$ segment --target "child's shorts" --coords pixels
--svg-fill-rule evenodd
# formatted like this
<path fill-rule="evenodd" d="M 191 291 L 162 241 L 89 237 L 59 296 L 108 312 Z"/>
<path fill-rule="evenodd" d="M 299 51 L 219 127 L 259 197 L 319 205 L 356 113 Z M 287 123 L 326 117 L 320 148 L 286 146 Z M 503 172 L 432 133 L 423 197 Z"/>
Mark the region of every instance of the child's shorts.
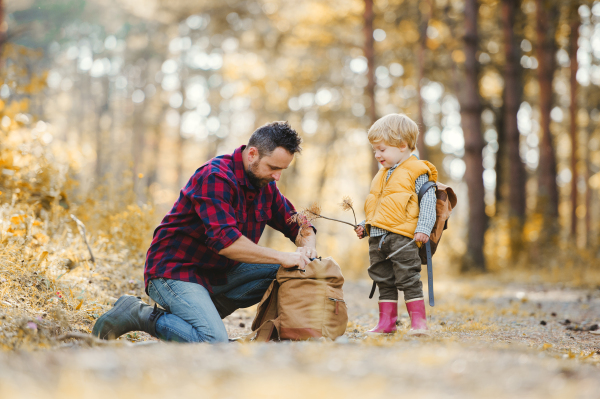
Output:
<path fill-rule="evenodd" d="M 384 260 L 387 256 L 410 242 L 410 238 L 390 232 L 387 236 L 373 237 L 369 238 L 369 246 L 370 266 L 368 270 L 369 275 L 373 281 L 377 284 L 379 291 L 379 300 L 398 300 L 398 291 L 403 291 L 405 301 L 419 298 L 423 298 L 423 294 L 422 285 L 420 277 L 421 267 L 421 262 L 418 251 L 418 247 L 416 243 L 412 243 L 388 260 Z"/>

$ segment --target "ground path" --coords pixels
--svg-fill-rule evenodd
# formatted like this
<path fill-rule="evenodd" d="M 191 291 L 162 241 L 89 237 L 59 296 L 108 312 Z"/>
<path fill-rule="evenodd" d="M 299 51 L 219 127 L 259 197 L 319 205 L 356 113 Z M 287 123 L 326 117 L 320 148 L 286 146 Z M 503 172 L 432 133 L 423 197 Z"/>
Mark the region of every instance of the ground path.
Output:
<path fill-rule="evenodd" d="M 400 332 L 388 339 L 371 339 L 364 332 L 376 323 L 376 301 L 367 298 L 370 287 L 369 281 L 349 282 L 344 286 L 350 321 L 347 334 L 336 342 L 294 342 L 259 344 L 197 345 L 167 344 L 150 341 L 90 348 L 77 343 L 68 343 L 60 349 L 34 352 L 0 352 L 0 398 L 156 398 L 190 396 L 206 398 L 373 398 L 407 395 L 422 398 L 600 398 L 600 336 L 593 329 L 600 321 L 600 289 L 569 289 L 555 285 L 533 284 L 505 284 L 486 277 L 472 280 L 449 280 L 436 283 L 436 308 L 428 308 L 432 333 L 431 338 L 414 338 L 405 334 L 410 322 L 406 314 L 400 316 Z M 239 310 L 225 320 L 231 337 L 247 333 L 253 315 L 251 310 Z"/>

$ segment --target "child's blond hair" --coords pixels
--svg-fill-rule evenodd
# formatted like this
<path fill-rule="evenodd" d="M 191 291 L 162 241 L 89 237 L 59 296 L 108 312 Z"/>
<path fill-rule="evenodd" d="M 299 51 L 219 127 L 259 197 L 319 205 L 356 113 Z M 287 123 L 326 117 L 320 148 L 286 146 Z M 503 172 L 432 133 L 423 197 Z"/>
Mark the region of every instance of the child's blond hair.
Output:
<path fill-rule="evenodd" d="M 389 146 L 398 147 L 405 143 L 411 151 L 415 150 L 419 129 L 416 123 L 404 114 L 388 114 L 375 122 L 368 131 L 368 138 L 371 144 L 382 142 Z"/>

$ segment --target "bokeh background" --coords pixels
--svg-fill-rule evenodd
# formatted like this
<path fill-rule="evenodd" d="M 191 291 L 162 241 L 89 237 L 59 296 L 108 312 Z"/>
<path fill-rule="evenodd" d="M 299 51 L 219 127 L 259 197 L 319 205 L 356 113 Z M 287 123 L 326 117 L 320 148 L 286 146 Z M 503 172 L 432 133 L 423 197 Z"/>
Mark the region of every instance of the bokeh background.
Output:
<path fill-rule="evenodd" d="M 43 245 L 57 235 L 72 241 L 78 232 L 66 214 L 75 214 L 85 225 L 92 250 L 97 254 L 114 253 L 135 266 L 141 280 L 144 256 L 154 229 L 194 170 L 214 156 L 229 153 L 246 142 L 256 128 L 269 121 L 286 120 L 303 136 L 304 148 L 277 184 L 299 209 L 317 201 L 327 216 L 354 221 L 339 205 L 345 195 L 353 198 L 359 221 L 364 217 L 363 204 L 376 166 L 365 132 L 383 114 L 405 112 L 422 128 L 417 152 L 438 167 L 441 181 L 455 188 L 459 201 L 433 262 L 441 274 L 492 272 L 583 283 L 598 281 L 599 264 L 600 114 L 600 1 L 327 0 L 197 1 L 170 0 L 4 0 L 0 3 L 2 56 L 0 72 L 0 201 L 5 210 L 23 203 L 45 224 L 35 244 Z M 349 226 L 321 220 L 317 222 L 319 254 L 336 258 L 347 276 L 364 277 L 368 262 L 367 240 L 359 241 Z M 268 229 L 260 244 L 290 251 L 295 247 L 279 233 Z M 2 219 L 4 239 L 31 234 L 12 219 L 8 210 Z M 62 253 L 74 263 L 83 261 L 63 247 Z"/>

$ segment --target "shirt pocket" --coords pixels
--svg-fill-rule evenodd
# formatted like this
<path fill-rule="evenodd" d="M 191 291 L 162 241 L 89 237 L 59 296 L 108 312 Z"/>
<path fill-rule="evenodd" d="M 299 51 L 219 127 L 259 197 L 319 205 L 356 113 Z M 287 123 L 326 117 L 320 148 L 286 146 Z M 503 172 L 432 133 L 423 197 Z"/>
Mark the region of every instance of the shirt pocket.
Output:
<path fill-rule="evenodd" d="M 272 217 L 272 210 L 269 208 L 261 208 L 255 210 L 255 217 L 257 222 L 268 222 Z"/>

